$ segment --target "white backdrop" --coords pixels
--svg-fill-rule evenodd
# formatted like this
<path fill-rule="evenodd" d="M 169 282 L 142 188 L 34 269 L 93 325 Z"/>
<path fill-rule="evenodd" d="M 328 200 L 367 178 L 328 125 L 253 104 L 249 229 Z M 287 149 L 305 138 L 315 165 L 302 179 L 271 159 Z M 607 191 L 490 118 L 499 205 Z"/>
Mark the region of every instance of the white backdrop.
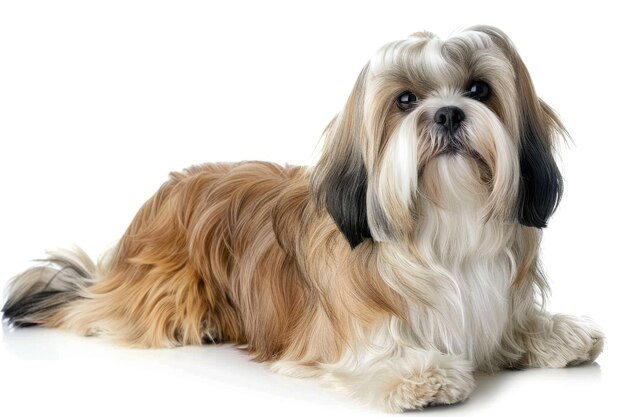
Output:
<path fill-rule="evenodd" d="M 498 2 L 468 1 L 303 2 L 79 1 L 0 1 L 0 285 L 50 248 L 78 244 L 95 257 L 119 238 L 139 207 L 166 178 L 168 172 L 199 162 L 257 159 L 300 164 L 312 162 L 319 135 L 333 115 L 341 109 L 362 66 L 379 45 L 425 28 L 445 37 L 458 28 L 481 23 L 499 26 L 515 41 L 531 73 L 540 96 L 559 112 L 574 141 L 562 149 L 562 166 L 566 184 L 564 200 L 545 233 L 543 248 L 544 261 L 553 290 L 551 311 L 589 315 L 602 325 L 609 339 L 598 364 L 577 369 L 510 372 L 481 378 L 478 390 L 467 404 L 428 411 L 441 414 L 486 415 L 608 414 L 619 403 L 625 369 L 619 355 L 626 351 L 623 324 L 625 309 L 622 292 L 625 225 L 624 219 L 625 89 L 623 14 L 614 2 L 595 1 L 584 7 L 568 2 Z M 195 415 L 271 413 L 278 415 L 363 415 L 376 414 L 312 383 L 274 375 L 230 347 L 205 347 L 147 351 L 119 348 L 103 341 L 38 329 L 11 331 L 5 327 L 0 336 L 0 416 L 16 410 L 30 414 L 96 415 L 137 413 Z"/>

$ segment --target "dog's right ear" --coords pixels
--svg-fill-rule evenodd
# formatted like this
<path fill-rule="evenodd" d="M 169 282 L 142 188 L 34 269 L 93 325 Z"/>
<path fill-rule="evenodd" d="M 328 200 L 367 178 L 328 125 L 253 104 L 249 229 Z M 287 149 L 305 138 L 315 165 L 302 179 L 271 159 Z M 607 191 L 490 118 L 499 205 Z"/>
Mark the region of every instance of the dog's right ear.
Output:
<path fill-rule="evenodd" d="M 335 221 L 338 227 L 353 249 L 365 239 L 372 237 L 368 224 L 366 197 L 368 184 L 367 173 L 360 145 L 363 133 L 363 115 L 364 85 L 368 70 L 368 65 L 362 71 L 355 85 L 344 110 L 332 120 L 326 129 L 323 136 L 325 141 L 320 160 L 314 169 L 312 180 L 312 189 L 314 197 L 320 207 L 324 207 Z"/>

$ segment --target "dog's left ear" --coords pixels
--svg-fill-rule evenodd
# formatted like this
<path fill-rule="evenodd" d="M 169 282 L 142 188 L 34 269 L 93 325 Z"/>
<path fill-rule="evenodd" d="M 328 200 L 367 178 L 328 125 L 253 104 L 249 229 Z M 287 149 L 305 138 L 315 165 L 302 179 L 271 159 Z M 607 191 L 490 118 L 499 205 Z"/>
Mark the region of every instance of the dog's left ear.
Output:
<path fill-rule="evenodd" d="M 536 103 L 530 106 L 522 113 L 520 131 L 521 146 L 520 163 L 521 177 L 518 218 L 519 222 L 523 225 L 538 228 L 546 228 L 549 217 L 554 213 L 561 199 L 563 188 L 562 177 L 554 159 L 553 138 L 557 132 L 563 131 L 560 123 L 551 108 L 535 97 Z"/>
<path fill-rule="evenodd" d="M 552 109 L 537 97 L 528 71 L 512 43 L 504 33 L 496 28 L 483 26 L 472 29 L 488 34 L 494 42 L 508 57 L 513 67 L 516 79 L 518 102 L 518 116 L 519 124 L 518 129 L 520 141 L 520 166 L 521 174 L 517 218 L 522 225 L 538 228 L 545 228 L 549 217 L 554 213 L 561 199 L 563 187 L 562 177 L 554 158 L 555 151 L 554 146 L 557 138 L 567 136 L 567 132 Z"/>

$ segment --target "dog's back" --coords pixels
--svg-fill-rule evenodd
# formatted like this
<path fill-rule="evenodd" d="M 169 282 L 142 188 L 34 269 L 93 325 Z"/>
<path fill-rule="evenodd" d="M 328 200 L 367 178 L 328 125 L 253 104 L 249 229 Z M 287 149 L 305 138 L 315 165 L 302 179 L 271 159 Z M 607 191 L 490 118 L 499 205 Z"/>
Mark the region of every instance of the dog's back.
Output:
<path fill-rule="evenodd" d="M 303 169 L 261 162 L 247 162 L 235 164 L 208 164 L 192 167 L 180 173 L 175 173 L 141 209 L 116 247 L 96 265 L 79 249 L 51 253 L 42 265 L 29 269 L 13 279 L 4 309 L 4 316 L 17 327 L 35 325 L 69 328 L 85 335 L 102 334 L 131 345 L 148 347 L 226 341 L 264 346 L 257 354 L 261 357 L 276 356 L 298 317 L 287 304 L 304 302 L 298 269 L 277 241 L 275 230 L 285 218 L 277 218 L 274 211 L 280 200 L 293 207 L 282 211 L 282 217 L 301 211 L 309 200 L 307 182 L 302 179 Z"/>

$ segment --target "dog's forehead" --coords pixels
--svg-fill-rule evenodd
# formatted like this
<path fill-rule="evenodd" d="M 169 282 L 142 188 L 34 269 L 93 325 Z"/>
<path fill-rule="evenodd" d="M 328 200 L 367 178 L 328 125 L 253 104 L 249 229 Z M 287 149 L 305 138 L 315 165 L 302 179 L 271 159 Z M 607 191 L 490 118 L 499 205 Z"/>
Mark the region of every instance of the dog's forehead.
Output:
<path fill-rule="evenodd" d="M 481 51 L 493 49 L 495 45 L 486 33 L 475 31 L 465 31 L 443 40 L 429 32 L 421 32 L 413 34 L 409 38 L 389 43 L 379 49 L 370 62 L 371 75 L 375 77 L 387 74 L 401 73 L 431 84 L 444 84 L 449 80 L 462 76 L 471 62 L 473 57 Z"/>

